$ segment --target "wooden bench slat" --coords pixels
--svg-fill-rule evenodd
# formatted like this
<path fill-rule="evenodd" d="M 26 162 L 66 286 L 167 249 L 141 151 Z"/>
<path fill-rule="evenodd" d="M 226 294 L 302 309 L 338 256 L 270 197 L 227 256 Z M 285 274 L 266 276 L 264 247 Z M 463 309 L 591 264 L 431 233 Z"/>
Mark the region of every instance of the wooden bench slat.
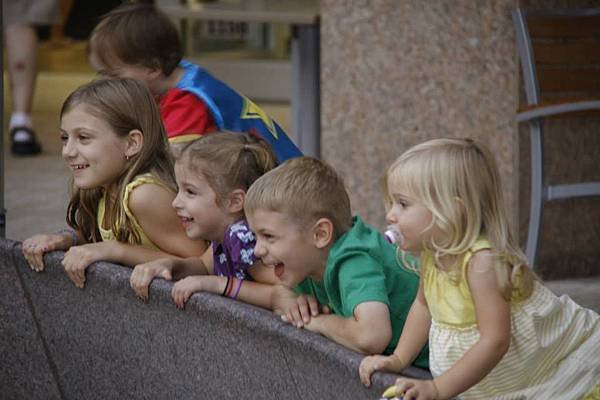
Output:
<path fill-rule="evenodd" d="M 545 92 L 554 92 L 571 93 L 575 92 L 590 93 L 600 93 L 600 68 L 585 67 L 577 68 L 551 68 L 538 66 L 537 71 L 537 76 L 540 91 L 543 97 Z"/>
<path fill-rule="evenodd" d="M 600 64 L 600 38 L 597 40 L 591 40 L 572 42 L 532 42 L 536 63 L 555 65 L 573 65 Z"/>
<path fill-rule="evenodd" d="M 571 16 L 567 17 L 561 16 L 555 16 L 549 17 L 532 15 L 527 18 L 529 33 L 532 38 L 568 38 L 587 37 L 600 36 L 600 15 L 582 16 Z"/>

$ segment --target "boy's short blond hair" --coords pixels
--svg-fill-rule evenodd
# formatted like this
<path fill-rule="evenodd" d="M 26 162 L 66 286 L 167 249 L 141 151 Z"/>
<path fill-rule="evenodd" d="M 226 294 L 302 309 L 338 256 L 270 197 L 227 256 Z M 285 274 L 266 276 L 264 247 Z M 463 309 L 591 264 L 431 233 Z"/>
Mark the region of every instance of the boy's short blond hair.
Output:
<path fill-rule="evenodd" d="M 327 218 L 332 222 L 334 230 L 334 240 L 342 235 L 352 227 L 352 218 L 350 201 L 342 179 L 332 167 L 321 161 L 308 157 L 299 157 L 288 160 L 278 167 L 268 172 L 254 182 L 248 191 L 245 199 L 244 208 L 247 214 L 252 213 L 259 209 L 263 210 L 280 212 L 286 214 L 302 227 L 306 228 L 321 218 Z"/>

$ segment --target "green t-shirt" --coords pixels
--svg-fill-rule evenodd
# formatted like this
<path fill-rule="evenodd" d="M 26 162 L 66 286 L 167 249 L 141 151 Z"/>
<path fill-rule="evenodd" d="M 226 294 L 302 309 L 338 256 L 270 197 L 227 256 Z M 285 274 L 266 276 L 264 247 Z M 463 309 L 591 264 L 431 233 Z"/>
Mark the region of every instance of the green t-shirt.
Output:
<path fill-rule="evenodd" d="M 322 282 L 318 282 L 307 278 L 296 287 L 296 292 L 313 295 L 321 305 L 328 305 L 334 314 L 347 318 L 352 317 L 355 307 L 361 303 L 373 301 L 381 302 L 387 305 L 390 311 L 392 330 L 392 338 L 383 354 L 391 354 L 396 346 L 406 320 L 410 308 L 418 290 L 419 276 L 402 265 L 396 252 L 396 246 L 389 243 L 381 233 L 366 224 L 358 217 L 353 218 L 353 227 L 336 241 L 330 250 Z M 413 364 L 419 367 L 428 368 L 428 346 L 425 346 Z M 406 255 L 406 260 L 416 265 L 416 258 Z"/>

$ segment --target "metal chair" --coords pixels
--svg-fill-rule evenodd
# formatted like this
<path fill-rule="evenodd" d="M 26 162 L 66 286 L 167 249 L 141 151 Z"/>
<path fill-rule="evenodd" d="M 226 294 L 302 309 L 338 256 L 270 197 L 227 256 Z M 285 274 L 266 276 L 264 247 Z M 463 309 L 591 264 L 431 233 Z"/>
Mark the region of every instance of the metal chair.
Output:
<path fill-rule="evenodd" d="M 543 128 L 548 119 L 576 112 L 578 117 L 588 115 L 599 116 L 600 106 L 600 9 L 593 9 L 562 11 L 526 11 L 518 9 L 512 13 L 526 94 L 527 106 L 520 109 L 517 115 L 517 122 L 528 122 L 530 130 L 531 156 L 531 185 L 530 216 L 526 248 L 526 254 L 531 267 L 535 265 L 542 220 L 544 202 L 560 199 L 600 196 L 600 182 L 583 182 L 571 184 L 546 185 L 543 167 Z"/>

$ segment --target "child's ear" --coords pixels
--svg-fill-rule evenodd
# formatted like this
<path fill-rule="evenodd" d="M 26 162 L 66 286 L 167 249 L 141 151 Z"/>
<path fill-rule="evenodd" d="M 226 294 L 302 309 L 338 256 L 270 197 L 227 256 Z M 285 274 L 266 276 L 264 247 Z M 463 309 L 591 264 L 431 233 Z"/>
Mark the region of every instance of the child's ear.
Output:
<path fill-rule="evenodd" d="M 125 154 L 127 157 L 131 157 L 139 153 L 143 146 L 144 139 L 143 135 L 141 131 L 137 129 L 132 129 L 129 133 L 127 137 L 127 141 L 126 145 Z"/>
<path fill-rule="evenodd" d="M 148 77 L 153 81 L 163 77 L 163 73 L 161 69 L 159 68 L 152 68 L 148 70 Z"/>
<path fill-rule="evenodd" d="M 165 77 L 160 63 L 158 59 L 154 59 L 152 63 L 152 67 L 148 66 L 148 75 L 150 79 L 154 80 L 163 77 Z"/>
<path fill-rule="evenodd" d="M 242 212 L 246 193 L 243 189 L 234 189 L 229 195 L 228 203 L 227 205 L 228 211 L 233 213 Z"/>
<path fill-rule="evenodd" d="M 313 230 L 313 239 L 316 247 L 320 249 L 324 248 L 330 244 L 333 238 L 333 224 L 331 220 L 327 218 L 320 218 L 315 224 Z"/>

